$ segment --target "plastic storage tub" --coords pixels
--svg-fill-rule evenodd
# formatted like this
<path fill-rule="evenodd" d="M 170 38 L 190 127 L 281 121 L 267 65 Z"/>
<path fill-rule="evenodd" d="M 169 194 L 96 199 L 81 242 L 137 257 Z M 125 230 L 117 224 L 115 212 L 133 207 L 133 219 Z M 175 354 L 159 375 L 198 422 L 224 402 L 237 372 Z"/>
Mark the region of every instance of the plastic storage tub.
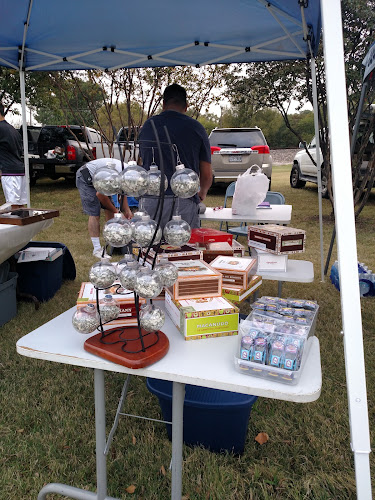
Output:
<path fill-rule="evenodd" d="M 17 279 L 18 275 L 14 272 L 9 272 L 6 282 L 0 283 L 0 326 L 11 320 L 17 313 L 17 306 L 16 295 Z"/>
<path fill-rule="evenodd" d="M 42 260 L 39 261 L 25 262 L 17 264 L 17 271 L 19 276 L 18 281 L 19 292 L 33 295 L 41 302 L 46 301 L 53 297 L 61 287 L 63 278 L 63 260 L 65 248 L 63 248 L 63 254 L 51 262 Z M 47 247 L 52 246 L 49 242 L 45 242 L 44 245 L 39 241 L 37 246 L 44 246 Z M 34 241 L 25 247 L 34 246 Z"/>
<path fill-rule="evenodd" d="M 201 445 L 213 451 L 229 451 L 239 455 L 243 452 L 246 438 L 248 423 L 252 406 L 257 401 L 257 396 L 248 395 L 190 385 L 186 385 L 183 419 L 183 435 L 184 443 L 188 445 Z M 172 421 L 172 382 L 162 380 L 147 378 L 147 389 L 158 397 L 164 420 Z M 166 424 L 169 439 L 171 440 L 172 432 L 172 424 Z"/>

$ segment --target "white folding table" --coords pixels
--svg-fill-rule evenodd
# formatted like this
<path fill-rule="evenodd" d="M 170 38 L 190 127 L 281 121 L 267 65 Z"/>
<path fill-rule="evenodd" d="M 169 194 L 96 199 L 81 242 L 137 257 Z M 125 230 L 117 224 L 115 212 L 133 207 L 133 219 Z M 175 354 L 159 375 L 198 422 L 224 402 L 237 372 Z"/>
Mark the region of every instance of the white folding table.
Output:
<path fill-rule="evenodd" d="M 49 227 L 53 224 L 53 218 L 44 220 L 25 225 L 0 224 L 0 264 L 13 255 L 31 241 L 31 240 L 36 234 Z"/>
<path fill-rule="evenodd" d="M 17 343 L 17 352 L 23 356 L 90 368 L 94 369 L 96 447 L 97 493 L 90 492 L 70 486 L 52 482 L 41 489 L 37 500 L 45 500 L 48 493 L 57 493 L 76 499 L 115 500 L 107 495 L 105 415 L 104 372 L 109 371 L 173 381 L 172 410 L 172 500 L 181 500 L 182 488 L 183 411 L 185 384 L 190 384 L 270 398 L 303 403 L 307 403 L 318 399 L 321 389 L 321 372 L 319 342 L 316 337 L 312 337 L 310 351 L 297 385 L 287 385 L 238 373 L 234 367 L 234 356 L 238 340 L 237 337 L 223 337 L 190 341 L 185 341 L 168 316 L 162 329 L 169 339 L 170 345 L 168 353 L 159 361 L 148 367 L 136 370 L 114 363 L 85 351 L 83 346 L 87 336 L 78 333 L 72 328 L 71 320 L 75 306 L 20 339 Z"/>
<path fill-rule="evenodd" d="M 287 263 L 287 267 L 286 271 L 261 271 L 257 270 L 256 274 L 261 276 L 264 280 L 273 280 L 278 281 L 278 296 L 281 297 L 282 285 L 283 282 L 299 282 L 306 283 L 314 281 L 314 272 L 313 263 L 309 261 L 301 260 L 297 260 L 288 258 Z"/>
<path fill-rule="evenodd" d="M 261 223 L 286 224 L 290 224 L 291 221 L 292 205 L 270 205 L 271 208 L 256 208 L 253 215 L 236 215 L 232 214 L 232 208 L 225 208 L 214 210 L 214 207 L 207 207 L 204 213 L 199 215 L 201 221 L 206 220 L 221 222 L 243 222 L 257 224 Z"/>

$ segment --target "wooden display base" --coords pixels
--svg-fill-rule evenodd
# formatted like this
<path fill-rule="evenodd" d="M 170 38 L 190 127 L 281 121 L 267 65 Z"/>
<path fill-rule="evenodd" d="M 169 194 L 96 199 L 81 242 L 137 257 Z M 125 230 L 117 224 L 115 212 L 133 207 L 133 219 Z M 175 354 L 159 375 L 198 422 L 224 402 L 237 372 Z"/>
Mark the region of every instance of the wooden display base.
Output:
<path fill-rule="evenodd" d="M 159 340 L 154 344 L 157 339 L 156 334 L 147 332 L 142 329 L 143 339 L 144 345 L 146 349 L 142 351 L 142 345 L 139 336 L 138 327 L 120 327 L 105 331 L 105 335 L 104 344 L 101 340 L 102 334 L 100 333 L 86 340 L 84 344 L 84 349 L 103 358 L 118 364 L 134 369 L 143 368 L 152 364 L 164 357 L 169 349 L 169 341 L 166 335 L 162 332 L 158 331 Z M 127 350 L 133 352 L 123 352 L 122 347 Z"/>

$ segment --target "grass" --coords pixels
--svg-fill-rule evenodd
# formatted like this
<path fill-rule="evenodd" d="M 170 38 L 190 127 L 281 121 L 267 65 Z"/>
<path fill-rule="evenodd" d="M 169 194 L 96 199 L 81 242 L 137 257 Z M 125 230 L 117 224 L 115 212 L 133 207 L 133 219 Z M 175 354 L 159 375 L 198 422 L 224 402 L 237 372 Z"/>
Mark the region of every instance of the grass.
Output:
<path fill-rule="evenodd" d="M 201 448 L 184 447 L 183 496 L 190 500 L 310 499 L 348 499 L 356 497 L 353 454 L 351 450 L 345 370 L 339 293 L 327 278 L 323 284 L 320 278 L 319 232 L 317 187 L 312 185 L 300 190 L 290 189 L 288 177 L 290 166 L 274 167 L 272 189 L 283 193 L 287 203 L 293 205 L 291 226 L 307 230 L 306 252 L 295 257 L 313 261 L 316 277 L 312 284 L 284 283 L 283 296 L 316 299 L 320 306 L 317 331 L 321 347 L 323 382 L 321 397 L 314 403 L 302 404 L 259 398 L 252 410 L 244 453 L 241 457 L 228 454 L 215 454 Z M 87 281 L 89 269 L 94 262 L 91 244 L 87 231 L 87 218 L 82 212 L 76 187 L 62 182 L 45 181 L 40 181 L 31 191 L 32 207 L 60 210 L 60 216 L 49 229 L 37 235 L 37 239 L 43 241 L 59 241 L 67 245 L 76 262 L 77 276 L 75 282 L 65 282 L 55 297 L 35 311 L 32 303 L 19 302 L 17 316 L 1 328 L 0 387 L 2 403 L 0 409 L 0 498 L 6 500 L 30 500 L 37 497 L 38 492 L 47 482 L 60 482 L 95 491 L 95 450 L 93 382 L 93 370 L 25 358 L 16 353 L 15 345 L 18 339 L 75 304 L 81 281 Z M 120 499 L 164 500 L 170 497 L 170 470 L 171 445 L 162 424 L 122 418 L 108 458 L 108 494 Z M 370 423 L 374 421 L 374 405 L 375 369 L 373 360 L 375 312 L 372 298 L 362 298 L 361 303 Z M 358 259 L 375 269 L 374 231 L 375 197 L 373 193 L 357 224 Z M 143 377 L 133 377 L 125 411 L 160 419 L 159 405 L 156 398 L 147 391 Z M 108 426 L 112 424 L 124 377 L 114 373 L 107 373 L 106 383 Z M 326 256 L 333 226 L 330 201 L 323 200 L 324 250 Z M 214 188 L 208 197 L 207 205 L 223 205 L 224 189 Z M 276 282 L 265 281 L 260 290 L 261 295 L 275 295 L 278 291 Z M 260 431 L 269 434 L 269 441 L 262 446 L 253 440 Z M 125 491 L 131 484 L 136 487 L 134 494 Z M 59 496 L 50 494 L 49 499 L 58 500 Z M 241 307 L 243 313 L 249 311 L 246 305 Z M 335 249 L 331 263 L 337 258 Z"/>

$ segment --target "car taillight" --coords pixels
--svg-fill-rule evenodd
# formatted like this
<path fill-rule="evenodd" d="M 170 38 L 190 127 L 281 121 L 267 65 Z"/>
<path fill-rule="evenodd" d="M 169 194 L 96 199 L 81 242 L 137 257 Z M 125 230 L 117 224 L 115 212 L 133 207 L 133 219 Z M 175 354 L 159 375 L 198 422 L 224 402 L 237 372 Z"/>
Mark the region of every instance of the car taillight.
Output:
<path fill-rule="evenodd" d="M 269 146 L 265 145 L 260 145 L 258 146 L 254 146 L 250 148 L 253 150 L 259 151 L 257 152 L 260 154 L 269 154 L 270 152 Z"/>
<path fill-rule="evenodd" d="M 219 147 L 215 146 L 211 146 L 211 156 L 214 152 L 219 151 L 222 149 Z"/>
<path fill-rule="evenodd" d="M 67 146 L 67 159 L 70 160 L 76 160 L 76 151 L 74 147 L 72 146 Z"/>
<path fill-rule="evenodd" d="M 96 147 L 93 147 L 92 150 L 92 155 L 94 160 L 97 159 L 96 151 Z"/>

